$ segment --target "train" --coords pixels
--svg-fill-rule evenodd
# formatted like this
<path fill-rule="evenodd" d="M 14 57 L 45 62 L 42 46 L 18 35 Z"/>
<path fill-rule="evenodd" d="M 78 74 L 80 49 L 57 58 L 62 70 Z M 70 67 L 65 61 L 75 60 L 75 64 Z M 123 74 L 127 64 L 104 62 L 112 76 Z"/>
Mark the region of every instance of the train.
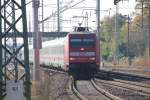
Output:
<path fill-rule="evenodd" d="M 45 65 L 52 65 L 55 67 L 60 67 L 64 70 L 68 72 L 69 75 L 72 75 L 77 76 L 82 74 L 83 75 L 94 75 L 100 68 L 100 45 L 99 38 L 96 33 L 90 32 L 85 28 L 83 27 L 77 27 L 73 32 L 69 32 L 66 36 L 67 37 L 58 38 L 53 40 L 47 41 L 42 43 L 42 48 L 40 51 L 40 64 Z M 32 47 L 33 47 L 32 45 L 30 49 L 29 50 L 29 54 L 30 62 L 33 62 L 33 51 Z"/>

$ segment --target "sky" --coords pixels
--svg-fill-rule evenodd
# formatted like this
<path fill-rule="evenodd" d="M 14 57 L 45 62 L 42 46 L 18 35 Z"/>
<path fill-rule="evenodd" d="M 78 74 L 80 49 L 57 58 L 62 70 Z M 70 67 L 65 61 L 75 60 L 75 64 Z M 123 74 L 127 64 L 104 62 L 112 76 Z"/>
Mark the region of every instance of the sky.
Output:
<path fill-rule="evenodd" d="M 96 30 L 96 10 L 95 12 L 96 4 L 96 0 L 61 0 L 59 1 L 63 3 L 60 6 L 61 9 L 68 4 L 68 9 L 64 9 L 66 10 L 61 13 L 62 17 L 61 22 L 62 22 L 61 27 L 62 25 L 62 31 L 66 31 L 67 32 L 72 31 L 74 26 L 79 26 L 78 23 L 82 23 L 82 27 L 87 26 L 87 21 L 88 23 L 88 27 L 92 28 L 92 30 Z M 100 12 L 100 17 L 102 21 L 104 17 L 105 16 L 112 16 L 115 12 L 115 7 L 117 7 L 113 4 L 113 0 L 100 0 L 100 7 L 101 11 Z M 43 0 L 44 9 L 44 18 L 46 18 L 48 17 L 57 11 L 57 0 Z M 134 0 L 130 0 L 129 2 L 127 1 L 122 2 L 122 0 L 119 4 L 119 13 L 124 14 L 122 15 L 127 15 L 133 12 L 134 10 L 135 4 Z M 32 0 L 26 0 L 27 6 L 26 5 L 27 11 L 27 21 L 28 31 L 33 31 L 33 11 Z M 53 32 L 57 31 L 57 16 L 55 16 L 44 22 L 44 32 Z M 42 0 L 40 0 L 39 15 L 39 21 L 41 21 L 42 20 L 41 15 L 41 2 Z M 17 29 L 18 29 L 22 30 L 21 19 L 18 25 L 17 23 Z M 15 16 L 18 17 L 22 14 L 21 13 L 20 10 L 15 10 L 18 11 Z M 39 26 L 39 31 L 41 31 L 41 23 Z M 79 2 L 82 1 L 84 2 Z M 9 8 L 8 11 L 10 10 Z M 29 3 L 30 1 L 31 3 Z M 29 30 L 30 29 L 32 30 Z"/>
<path fill-rule="evenodd" d="M 93 28 L 94 29 L 96 25 L 95 20 L 96 22 L 96 16 L 95 12 L 96 4 L 96 0 L 84 0 L 83 2 L 79 2 L 83 0 L 60 0 L 61 4 L 60 3 L 60 7 L 63 7 L 69 4 L 70 9 L 64 10 L 62 14 L 61 12 L 62 18 L 61 20 L 62 24 L 62 31 L 71 31 L 74 26 L 78 26 L 78 23 L 82 23 L 82 26 L 87 26 L 87 22 L 88 22 L 88 26 Z M 115 12 L 116 7 L 113 3 L 114 0 L 100 0 L 100 7 L 101 11 L 100 12 L 100 16 L 101 20 L 102 20 L 104 16 L 112 16 Z M 126 15 L 131 14 L 134 10 L 135 4 L 135 0 L 124 0 L 122 3 L 122 0 L 119 4 L 119 13 Z M 44 18 L 46 18 L 51 15 L 57 11 L 57 0 L 43 0 L 44 9 Z M 56 31 L 57 29 L 57 17 L 55 16 L 44 22 L 44 30 L 47 31 Z M 27 6 L 27 12 L 28 18 L 30 18 L 31 23 L 33 22 L 32 19 L 33 18 L 32 11 L 32 3 L 28 5 Z M 43 20 L 41 18 L 41 6 L 39 9 L 39 20 Z M 40 7 L 41 5 L 42 1 L 42 0 L 40 0 Z M 32 0 L 27 0 L 27 2 L 31 1 Z M 31 28 L 33 26 L 32 24 Z M 75 5 L 77 6 L 72 6 Z M 30 12 L 30 17 L 29 15 Z M 87 18 L 88 15 L 88 20 Z M 78 3 L 80 4 L 77 4 Z"/>

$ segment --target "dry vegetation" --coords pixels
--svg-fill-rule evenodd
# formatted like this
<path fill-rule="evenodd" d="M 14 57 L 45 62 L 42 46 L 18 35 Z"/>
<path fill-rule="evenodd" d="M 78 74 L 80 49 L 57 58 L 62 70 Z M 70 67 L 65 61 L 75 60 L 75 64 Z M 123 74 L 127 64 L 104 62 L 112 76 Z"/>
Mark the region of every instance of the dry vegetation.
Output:
<path fill-rule="evenodd" d="M 148 67 L 149 66 L 150 68 L 150 58 L 139 58 L 135 60 L 134 64 L 136 65 L 143 66 L 147 66 Z"/>
<path fill-rule="evenodd" d="M 128 67 L 129 65 L 128 60 L 127 58 L 122 58 L 124 59 L 119 59 L 119 60 L 114 62 L 113 60 L 109 61 L 105 61 L 104 64 L 105 67 L 108 68 L 106 67 L 110 68 L 108 67 L 114 68 L 115 67 L 116 69 L 117 65 L 119 67 Z M 131 60 L 131 65 L 129 66 L 139 67 L 150 67 L 150 58 L 135 58 Z"/>

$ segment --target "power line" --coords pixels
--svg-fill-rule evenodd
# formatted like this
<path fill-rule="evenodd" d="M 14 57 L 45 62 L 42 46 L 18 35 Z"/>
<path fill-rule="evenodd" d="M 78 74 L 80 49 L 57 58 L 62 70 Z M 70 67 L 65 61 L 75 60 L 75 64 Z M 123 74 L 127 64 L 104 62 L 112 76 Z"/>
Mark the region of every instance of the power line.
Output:
<path fill-rule="evenodd" d="M 60 10 L 60 14 L 61 13 L 79 4 L 85 1 L 86 0 L 82 0 L 75 4 L 71 6 L 68 6 L 73 2 L 75 2 L 73 0 L 68 3 L 63 7 L 62 6 L 62 10 Z M 43 20 L 39 22 L 39 24 L 44 23 L 42 22 L 46 21 L 51 18 L 57 15 L 58 14 L 57 10 L 56 12 L 52 13 L 53 14 Z"/>

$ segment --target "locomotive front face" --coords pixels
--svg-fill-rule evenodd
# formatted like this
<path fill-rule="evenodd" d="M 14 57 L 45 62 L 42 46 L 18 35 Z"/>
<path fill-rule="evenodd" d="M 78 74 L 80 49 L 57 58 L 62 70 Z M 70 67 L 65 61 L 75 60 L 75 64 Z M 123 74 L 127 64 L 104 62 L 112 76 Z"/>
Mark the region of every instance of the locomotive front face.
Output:
<path fill-rule="evenodd" d="M 98 47 L 96 34 L 81 33 L 79 34 L 69 34 L 69 42 L 68 40 L 69 51 L 68 56 L 69 54 L 69 73 L 70 73 L 76 76 L 80 76 L 81 74 L 81 76 L 85 74 L 85 76 L 91 76 L 92 74 L 92 77 L 97 70 L 98 70 L 99 66 L 98 67 L 99 61 L 98 57 L 99 53 L 98 51 L 99 51 Z"/>
<path fill-rule="evenodd" d="M 96 36 L 93 34 L 71 34 L 69 38 L 69 62 L 72 63 L 95 63 L 96 61 Z"/>

